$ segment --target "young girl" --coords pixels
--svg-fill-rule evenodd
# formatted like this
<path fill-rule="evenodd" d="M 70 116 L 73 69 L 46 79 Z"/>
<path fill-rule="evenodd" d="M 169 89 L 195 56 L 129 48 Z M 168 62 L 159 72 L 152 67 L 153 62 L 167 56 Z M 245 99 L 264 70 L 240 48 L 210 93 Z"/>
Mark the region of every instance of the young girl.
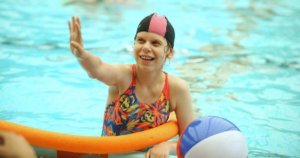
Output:
<path fill-rule="evenodd" d="M 142 20 L 138 26 L 134 39 L 134 57 L 136 62 L 134 65 L 128 64 L 110 64 L 103 61 L 98 57 L 85 50 L 83 46 L 83 42 L 81 32 L 81 25 L 78 17 L 73 17 L 69 23 L 70 37 L 70 47 L 72 52 L 77 58 L 83 68 L 88 72 L 89 76 L 102 82 L 109 86 L 109 93 L 105 112 L 102 135 L 112 136 L 113 135 L 121 135 L 133 133 L 156 127 L 167 122 L 170 112 L 175 111 L 179 127 L 180 133 L 184 131 L 188 124 L 194 120 L 194 114 L 192 108 L 191 96 L 187 84 L 181 79 L 171 75 L 163 71 L 163 67 L 167 59 L 173 58 L 174 52 L 174 48 L 175 32 L 171 24 L 165 16 L 159 16 L 155 12 Z M 176 142 L 164 142 L 156 145 L 147 151 L 146 158 L 156 158 L 167 157 L 171 152 L 176 154 Z"/>

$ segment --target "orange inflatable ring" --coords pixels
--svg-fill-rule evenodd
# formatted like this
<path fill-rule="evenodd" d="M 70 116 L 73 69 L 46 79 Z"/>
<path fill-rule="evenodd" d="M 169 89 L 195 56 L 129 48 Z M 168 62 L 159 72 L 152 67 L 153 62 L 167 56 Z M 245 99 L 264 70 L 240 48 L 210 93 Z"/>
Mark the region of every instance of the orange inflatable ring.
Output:
<path fill-rule="evenodd" d="M 160 126 L 144 131 L 126 135 L 118 136 L 82 136 L 48 131 L 30 127 L 5 121 L 0 119 L 0 130 L 11 131 L 22 135 L 29 141 L 31 145 L 60 151 L 64 151 L 78 153 L 101 154 L 108 154 L 127 153 L 131 151 L 141 150 L 145 148 L 167 140 L 177 135 L 179 130 L 176 121 L 173 116 L 171 120 L 164 124 Z"/>

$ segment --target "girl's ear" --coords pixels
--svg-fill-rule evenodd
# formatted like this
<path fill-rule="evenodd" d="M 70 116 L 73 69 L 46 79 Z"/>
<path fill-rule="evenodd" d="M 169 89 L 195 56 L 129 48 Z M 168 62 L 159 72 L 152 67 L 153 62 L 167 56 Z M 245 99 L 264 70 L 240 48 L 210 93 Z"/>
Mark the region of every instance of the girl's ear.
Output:
<path fill-rule="evenodd" d="M 174 55 L 174 53 L 175 53 L 173 49 L 171 48 L 168 53 L 167 56 L 167 58 L 171 59 Z"/>

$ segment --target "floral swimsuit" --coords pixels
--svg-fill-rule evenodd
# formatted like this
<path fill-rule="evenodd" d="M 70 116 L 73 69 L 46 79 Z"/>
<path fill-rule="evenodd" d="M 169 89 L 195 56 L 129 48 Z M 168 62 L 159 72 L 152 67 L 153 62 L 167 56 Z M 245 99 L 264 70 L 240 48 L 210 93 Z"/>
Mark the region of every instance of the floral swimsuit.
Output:
<path fill-rule="evenodd" d="M 169 117 L 170 111 L 170 102 L 168 82 L 168 75 L 169 74 L 165 73 L 165 80 L 164 87 L 161 93 L 159 98 L 154 103 L 150 104 L 143 103 L 138 100 L 135 94 L 136 90 L 136 69 L 135 65 L 132 65 L 132 80 L 129 88 L 114 101 L 106 107 L 104 118 L 102 134 L 104 136 L 113 136 L 124 135 L 141 131 L 155 127 L 166 123 Z"/>

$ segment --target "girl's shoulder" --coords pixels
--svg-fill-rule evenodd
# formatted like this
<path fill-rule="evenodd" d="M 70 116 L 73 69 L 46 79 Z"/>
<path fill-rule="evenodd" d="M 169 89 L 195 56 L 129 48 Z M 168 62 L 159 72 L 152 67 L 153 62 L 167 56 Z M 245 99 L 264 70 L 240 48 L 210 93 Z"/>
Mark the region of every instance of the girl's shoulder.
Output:
<path fill-rule="evenodd" d="M 116 69 L 118 73 L 117 74 L 122 77 L 119 78 L 122 80 L 127 79 L 131 79 L 132 73 L 132 65 L 130 64 L 122 64 L 116 63 L 118 64 L 112 64 L 112 66 Z"/>
<path fill-rule="evenodd" d="M 125 64 L 117 63 L 115 64 L 111 64 L 114 66 L 120 71 L 124 73 L 128 73 L 132 72 L 132 66 L 134 65 L 130 64 Z"/>
<path fill-rule="evenodd" d="M 183 87 L 187 86 L 187 82 L 183 79 L 173 75 L 169 74 L 168 75 L 169 86 L 174 86 L 174 88 L 185 88 Z"/>
<path fill-rule="evenodd" d="M 186 81 L 178 77 L 172 75 L 168 75 L 169 89 L 171 105 L 172 112 L 173 111 L 184 102 L 188 102 L 188 101 L 190 98 L 190 92 L 188 84 Z"/>
<path fill-rule="evenodd" d="M 173 93 L 175 96 L 176 94 L 179 95 L 182 93 L 184 93 L 189 92 L 189 88 L 188 84 L 185 80 L 175 76 L 168 74 L 168 82 L 171 95 Z"/>
<path fill-rule="evenodd" d="M 119 89 L 119 91 L 122 91 L 126 89 L 127 89 L 131 82 L 132 78 L 132 64 L 121 64 L 117 63 L 119 64 L 112 64 L 112 66 L 114 66 L 118 73 L 117 74 L 115 77 L 116 77 L 118 81 L 116 85 L 113 85 Z"/>

